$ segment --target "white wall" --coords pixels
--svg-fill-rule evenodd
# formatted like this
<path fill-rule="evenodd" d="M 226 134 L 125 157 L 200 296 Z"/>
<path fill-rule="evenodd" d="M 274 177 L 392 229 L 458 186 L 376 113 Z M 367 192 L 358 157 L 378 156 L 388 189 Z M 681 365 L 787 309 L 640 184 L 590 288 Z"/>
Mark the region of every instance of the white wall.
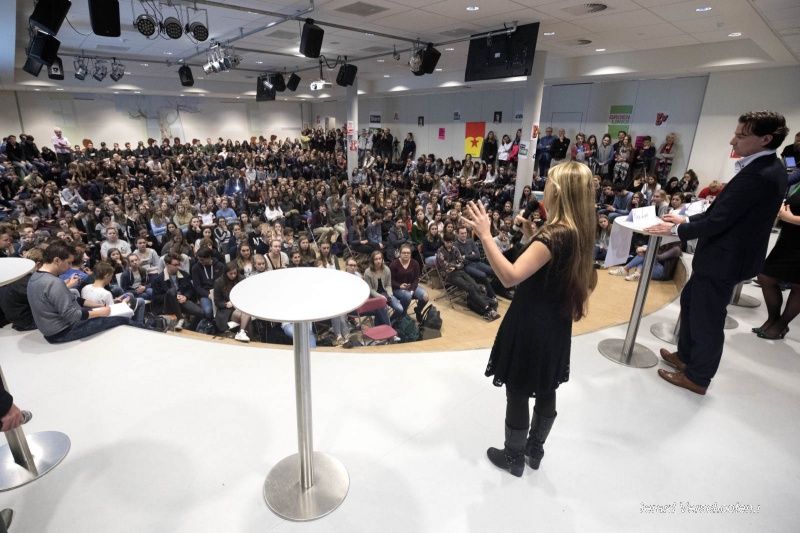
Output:
<path fill-rule="evenodd" d="M 711 73 L 697 130 L 697 137 L 688 166 L 699 175 L 701 187 L 716 179 L 722 182 L 728 182 L 733 174 L 735 159 L 730 158 L 731 148 L 729 144 L 741 113 L 756 110 L 772 110 L 785 115 L 790 132 L 783 146 L 793 143 L 795 133 L 800 132 L 800 99 L 796 96 L 800 85 L 800 67 L 751 71 L 739 71 Z"/>
<path fill-rule="evenodd" d="M 253 100 L 225 100 L 202 97 L 178 97 L 122 95 L 76 94 L 26 91 L 17 93 L 20 102 L 21 118 L 18 114 L 13 92 L 0 92 L 0 123 L 4 126 L 3 134 L 22 131 L 34 135 L 40 147 L 48 145 L 54 126 L 59 125 L 73 144 L 80 144 L 83 139 L 91 139 L 98 147 L 101 140 L 111 145 L 115 142 L 123 143 L 129 141 L 133 144 L 149 137 L 160 138 L 161 126 L 170 121 L 171 137 L 177 136 L 184 140 L 198 138 L 205 141 L 206 137 L 242 140 L 255 136 L 276 134 L 280 137 L 299 137 L 301 122 L 300 103 L 279 101 L 258 103 Z M 137 114 L 140 109 L 147 114 L 148 118 L 132 118 L 131 113 Z M 180 112 L 176 113 L 177 104 L 184 106 Z"/>
<path fill-rule="evenodd" d="M 572 140 L 579 131 L 601 137 L 607 130 L 610 105 L 634 105 L 634 110 L 629 131 L 633 136 L 650 135 L 657 147 L 669 132 L 677 133 L 679 146 L 673 167 L 673 174 L 682 174 L 693 143 L 708 78 L 699 76 L 658 80 L 626 81 L 545 86 L 541 116 L 541 129 L 551 124 L 556 130 L 563 126 Z M 485 121 L 487 132 L 493 129 L 499 138 L 506 134 L 513 138 L 522 121 L 515 119 L 515 114 L 522 111 L 525 95 L 525 89 L 488 88 L 454 93 L 416 94 L 383 98 L 362 97 L 359 101 L 359 127 L 367 127 L 370 111 L 382 111 L 383 125 L 389 127 L 394 135 L 403 138 L 410 130 L 414 135 L 419 153 L 433 153 L 439 156 L 463 156 L 465 122 Z M 311 111 L 314 121 L 318 115 L 322 125 L 326 116 L 335 116 L 338 124 L 345 119 L 345 102 L 332 102 L 313 103 Z M 662 127 L 656 127 L 655 122 L 657 112 L 667 112 L 669 119 Z M 502 111 L 502 124 L 493 124 L 494 111 Z M 418 116 L 425 116 L 425 125 L 422 129 L 416 125 Z M 445 127 L 445 141 L 437 139 L 440 127 Z M 461 121 L 453 121 L 454 110 L 461 111 Z M 577 118 L 577 123 L 563 122 L 568 116 Z"/>

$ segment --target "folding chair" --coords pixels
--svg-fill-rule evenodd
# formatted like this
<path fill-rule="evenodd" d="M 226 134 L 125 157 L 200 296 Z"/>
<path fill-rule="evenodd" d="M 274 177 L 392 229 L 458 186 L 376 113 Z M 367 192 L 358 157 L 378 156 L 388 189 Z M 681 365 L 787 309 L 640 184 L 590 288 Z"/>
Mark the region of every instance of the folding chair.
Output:
<path fill-rule="evenodd" d="M 455 309 L 454 303 L 454 299 L 461 299 L 466 300 L 467 294 L 465 291 L 454 285 L 447 283 L 445 275 L 437 261 L 435 261 L 434 266 L 436 273 L 440 280 L 442 285 L 442 294 L 438 295 L 433 301 L 437 301 L 445 296 L 447 297 L 452 309 Z"/>
<path fill-rule="evenodd" d="M 356 309 L 356 314 L 361 332 L 363 345 L 373 345 L 379 343 L 385 343 L 397 336 L 397 331 L 389 325 L 382 325 L 370 327 L 364 327 L 362 313 L 366 313 L 386 308 L 388 302 L 383 298 L 370 298 L 360 307 Z"/>

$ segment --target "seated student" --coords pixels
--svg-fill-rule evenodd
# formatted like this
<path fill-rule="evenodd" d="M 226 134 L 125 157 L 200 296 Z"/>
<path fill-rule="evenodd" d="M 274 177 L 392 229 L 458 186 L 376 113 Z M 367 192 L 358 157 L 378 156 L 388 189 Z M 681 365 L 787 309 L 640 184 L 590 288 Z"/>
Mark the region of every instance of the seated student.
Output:
<path fill-rule="evenodd" d="M 439 249 L 436 256 L 437 267 L 444 277 L 444 282 L 451 284 L 467 292 L 469 300 L 473 301 L 473 306 L 482 310 L 481 316 L 485 320 L 491 322 L 501 317 L 496 311 L 498 300 L 493 300 L 483 295 L 478 284 L 464 269 L 462 256 L 458 249 L 454 244 L 455 237 L 451 234 L 445 234 L 443 238 L 443 245 Z"/>
<path fill-rule="evenodd" d="M 233 339 L 243 342 L 250 342 L 250 338 L 247 332 L 251 322 L 251 316 L 235 308 L 230 300 L 230 294 L 235 285 L 244 279 L 239 272 L 238 264 L 232 261 L 225 264 L 222 270 L 224 271 L 216 280 L 213 287 L 214 295 L 214 302 L 217 309 L 217 313 L 214 321 L 216 326 L 219 331 L 227 331 L 229 328 L 228 322 L 236 322 L 240 324 L 240 330 Z"/>
<path fill-rule="evenodd" d="M 433 266 L 435 261 L 437 251 L 441 247 L 442 241 L 439 230 L 439 226 L 433 223 L 428 229 L 428 233 L 423 241 L 422 248 L 422 257 L 423 255 L 425 265 L 429 266 Z"/>
<path fill-rule="evenodd" d="M 312 249 L 310 245 L 309 239 L 305 234 L 299 238 L 298 243 L 298 250 L 300 254 L 302 260 L 303 266 L 313 266 L 317 258 L 316 252 Z"/>
<path fill-rule="evenodd" d="M 191 276 L 193 286 L 206 320 L 213 320 L 214 316 L 210 293 L 214 288 L 216 280 L 222 275 L 223 269 L 223 265 L 214 256 L 212 252 L 209 248 L 205 248 L 198 251 L 196 263 L 191 268 Z"/>
<path fill-rule="evenodd" d="M 628 206 L 633 196 L 632 192 L 627 191 L 623 183 L 615 183 L 613 186 L 613 190 L 615 198 L 612 204 L 606 204 L 604 209 L 599 210 L 597 214 L 604 214 L 608 216 L 610 223 L 613 223 L 614 218 L 629 214 Z"/>
<path fill-rule="evenodd" d="M 319 238 L 326 239 L 331 242 L 335 242 L 339 235 L 337 231 L 333 226 L 327 212 L 327 207 L 323 202 L 313 214 L 309 224 L 313 234 Z"/>
<path fill-rule="evenodd" d="M 491 266 L 481 260 L 480 253 L 474 240 L 468 237 L 467 228 L 462 227 L 457 230 L 455 244 L 461 254 L 465 271 L 486 289 L 486 294 L 489 299 L 496 299 L 496 295 L 489 278 L 496 278 L 495 274 Z M 511 297 L 504 293 L 507 298 Z"/>
<path fill-rule="evenodd" d="M 429 300 L 429 294 L 419 285 L 420 273 L 420 268 L 418 263 L 412 260 L 412 246 L 408 243 L 401 245 L 399 257 L 392 262 L 389 267 L 391 274 L 391 281 L 394 295 L 401 304 L 403 314 L 405 314 L 412 300 L 417 300 L 417 304 L 415 310 L 416 317 L 418 322 L 422 323 L 422 312 Z"/>
<path fill-rule="evenodd" d="M 134 298 L 129 294 L 125 294 L 119 297 L 115 298 L 110 291 L 106 290 L 105 286 L 109 284 L 114 276 L 114 268 L 108 263 L 100 261 L 96 264 L 93 270 L 93 274 L 94 280 L 92 284 L 84 286 L 81 291 L 81 297 L 85 300 L 90 300 L 109 307 L 115 303 L 126 303 L 133 309 L 134 315 L 131 320 L 137 324 L 144 325 L 144 320 L 145 304 L 143 299 L 139 298 Z"/>
<path fill-rule="evenodd" d="M 237 220 L 237 216 L 235 211 L 230 207 L 227 199 L 223 199 L 220 205 L 220 209 L 216 212 L 216 216 L 220 219 L 225 220 L 227 224 L 231 224 Z"/>
<path fill-rule="evenodd" d="M 253 258 L 254 271 L 252 275 L 260 274 L 268 271 L 267 266 L 267 260 L 265 256 L 261 254 L 256 254 Z"/>
<path fill-rule="evenodd" d="M 651 279 L 656 280 L 671 280 L 674 274 L 678 259 L 681 255 L 680 242 L 672 242 L 661 246 L 656 257 Z M 641 267 L 644 262 L 644 256 L 647 249 L 647 245 L 636 248 L 636 254 L 632 260 L 624 266 L 609 270 L 609 275 L 620 276 L 625 276 L 625 280 L 630 281 L 638 281 L 641 276 Z"/>
<path fill-rule="evenodd" d="M 369 254 L 377 249 L 377 245 L 373 243 L 368 239 L 367 230 L 365 226 L 364 216 L 356 215 L 353 220 L 353 222 L 348 231 L 348 244 L 353 252 L 363 254 Z"/>
<path fill-rule="evenodd" d="M 12 226 L 9 224 L 4 223 L 0 229 L 0 258 L 16 257 L 17 253 L 13 245 L 14 244 L 15 232 Z"/>
<path fill-rule="evenodd" d="M 604 214 L 597 215 L 597 223 L 595 235 L 595 248 L 594 257 L 595 261 L 601 261 L 605 259 L 609 244 L 611 228 L 608 217 Z"/>
<path fill-rule="evenodd" d="M 0 309 L 8 322 L 12 324 L 13 329 L 19 331 L 35 330 L 36 326 L 28 299 L 27 289 L 28 283 L 34 272 L 42 268 L 44 253 L 41 248 L 36 248 L 23 253 L 23 257 L 34 261 L 35 265 L 31 272 L 23 277 L 11 283 L 0 288 Z"/>
<path fill-rule="evenodd" d="M 172 253 L 165 255 L 165 267 L 164 272 L 155 276 L 153 283 L 153 304 L 159 309 L 163 309 L 163 314 L 175 316 L 177 321 L 175 327 L 176 331 L 182 330 L 185 324 L 184 314 L 201 319 L 204 315 L 203 309 L 194 301 L 195 293 L 189 273 L 181 268 L 183 261 L 182 256 Z"/>
<path fill-rule="evenodd" d="M 674 214 L 684 215 L 686 210 L 684 194 L 679 192 L 671 196 L 670 203 L 670 208 L 669 213 Z"/>
<path fill-rule="evenodd" d="M 499 227 L 498 234 L 493 239 L 496 245 L 497 245 L 501 252 L 505 253 L 510 249 L 512 245 L 511 240 L 508 234 L 508 229 L 502 222 Z"/>
<path fill-rule="evenodd" d="M 382 235 L 382 223 L 383 217 L 378 213 L 371 214 L 371 222 L 366 229 L 367 239 L 374 250 L 383 251 L 387 248 L 384 243 Z"/>
<path fill-rule="evenodd" d="M 290 257 L 292 252 L 297 249 L 297 243 L 295 239 L 295 234 L 294 230 L 290 227 L 286 227 L 283 231 L 283 237 L 281 240 L 281 251 L 286 254 Z"/>
<path fill-rule="evenodd" d="M 290 261 L 288 267 L 289 268 L 308 267 L 309 265 L 303 259 L 300 250 L 294 250 L 290 256 Z"/>
<path fill-rule="evenodd" d="M 72 263 L 76 254 L 75 248 L 61 241 L 56 240 L 49 243 L 43 255 L 43 266 L 33 274 L 28 285 L 27 292 L 32 313 L 37 327 L 49 343 L 62 343 L 80 339 L 120 325 L 130 325 L 130 320 L 126 317 L 110 317 L 110 307 L 99 306 L 94 302 L 88 302 L 80 298 L 76 299 L 59 276 L 67 271 Z M 89 309 L 86 304 L 95 307 Z"/>
<path fill-rule="evenodd" d="M 269 244 L 269 252 L 266 256 L 262 256 L 266 261 L 265 268 L 270 271 L 289 267 L 289 258 L 287 254 L 281 251 L 281 241 L 273 238 Z M 328 245 L 328 251 L 330 246 Z"/>
<path fill-rule="evenodd" d="M 120 239 L 119 238 L 117 229 L 113 227 L 109 227 L 106 231 L 106 240 L 102 242 L 100 250 L 101 259 L 105 260 L 108 256 L 108 250 L 111 248 L 116 248 L 125 256 L 131 253 L 131 247 L 127 242 Z"/>
<path fill-rule="evenodd" d="M 169 252 L 175 244 L 179 246 L 179 253 L 184 254 L 192 258 L 194 254 L 194 249 L 190 244 L 186 242 L 185 236 L 181 230 L 176 228 L 169 235 L 170 238 L 164 244 L 161 250 L 161 254 L 162 256 Z"/>
<path fill-rule="evenodd" d="M 334 341 L 334 345 L 338 346 L 343 344 L 348 341 L 351 333 L 350 327 L 348 321 L 347 314 L 342 314 L 330 318 L 331 325 L 331 329 L 336 336 Z M 324 259 L 321 258 L 316 261 L 315 267 L 320 268 L 331 268 L 329 265 Z M 328 253 L 330 256 L 330 251 L 328 248 Z"/>
<path fill-rule="evenodd" d="M 666 192 L 662 190 L 658 190 L 653 193 L 652 200 L 652 204 L 656 209 L 656 216 L 660 217 L 669 212 L 670 208 L 669 204 L 666 199 Z"/>
<path fill-rule="evenodd" d="M 400 254 L 400 248 L 402 245 L 410 242 L 410 235 L 408 231 L 406 221 L 401 217 L 396 217 L 394 225 L 389 229 L 387 239 L 388 243 L 386 255 L 388 261 L 392 261 L 398 258 Z"/>
<path fill-rule="evenodd" d="M 375 311 L 370 312 L 365 315 L 370 316 L 375 316 L 375 325 L 390 325 L 390 318 L 388 312 L 388 308 L 384 307 Z M 352 258 L 348 258 L 345 263 L 345 269 L 348 274 L 354 275 L 362 279 L 364 279 L 358 269 L 358 263 Z"/>
<path fill-rule="evenodd" d="M 240 273 L 246 278 L 251 276 L 254 272 L 252 257 L 252 251 L 249 244 L 245 240 L 239 247 L 239 251 L 234 260 L 239 266 Z"/>
<path fill-rule="evenodd" d="M 120 280 L 120 286 L 125 293 L 130 293 L 139 298 L 146 300 L 152 300 L 152 288 L 149 281 L 147 271 L 142 267 L 138 254 L 132 253 L 127 256 L 127 267 L 122 273 Z"/>
<path fill-rule="evenodd" d="M 382 297 L 386 299 L 388 305 L 394 310 L 393 319 L 394 321 L 404 314 L 403 308 L 394 296 L 392 287 L 391 272 L 384 263 L 382 254 L 378 251 L 375 251 L 370 255 L 369 266 L 364 274 L 364 279 L 369 286 L 372 297 Z"/>
<path fill-rule="evenodd" d="M 182 260 L 181 269 L 187 273 L 191 271 L 192 259 L 187 255 L 180 252 L 181 248 L 180 244 L 176 243 L 171 247 L 169 252 L 160 257 L 157 264 L 157 272 L 159 275 L 164 272 L 166 264 L 166 258 L 169 253 L 173 253 L 179 256 Z"/>
<path fill-rule="evenodd" d="M 316 267 L 319 261 L 322 261 L 325 268 L 336 270 L 340 270 L 339 264 L 337 259 L 331 252 L 331 244 L 326 241 L 322 241 L 319 245 L 319 255 L 315 265 Z"/>
<path fill-rule="evenodd" d="M 154 273 L 158 272 L 159 254 L 153 249 L 148 247 L 148 242 L 146 237 L 138 237 L 136 240 L 136 250 L 132 251 L 139 257 L 141 267 L 150 273 Z"/>

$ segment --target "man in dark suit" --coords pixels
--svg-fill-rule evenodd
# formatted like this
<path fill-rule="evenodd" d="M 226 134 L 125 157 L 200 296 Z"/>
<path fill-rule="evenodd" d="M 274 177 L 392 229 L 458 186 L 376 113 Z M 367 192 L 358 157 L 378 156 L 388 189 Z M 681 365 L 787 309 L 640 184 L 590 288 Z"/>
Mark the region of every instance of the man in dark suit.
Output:
<path fill-rule="evenodd" d="M 664 215 L 664 223 L 648 228 L 652 234 L 677 235 L 683 241 L 698 239 L 693 262 L 693 274 L 681 293 L 681 319 L 678 352 L 661 349 L 661 357 L 677 371 L 658 370 L 659 376 L 670 383 L 704 395 L 720 364 L 724 341 L 724 324 L 733 289 L 740 281 L 751 278 L 760 272 L 765 259 L 770 231 L 787 189 L 786 172 L 775 151 L 783 142 L 788 132 L 783 115 L 770 111 L 747 112 L 740 116 L 731 145 L 735 154 L 741 157 L 736 163 L 736 173 L 704 213 L 687 217 L 671 214 Z"/>

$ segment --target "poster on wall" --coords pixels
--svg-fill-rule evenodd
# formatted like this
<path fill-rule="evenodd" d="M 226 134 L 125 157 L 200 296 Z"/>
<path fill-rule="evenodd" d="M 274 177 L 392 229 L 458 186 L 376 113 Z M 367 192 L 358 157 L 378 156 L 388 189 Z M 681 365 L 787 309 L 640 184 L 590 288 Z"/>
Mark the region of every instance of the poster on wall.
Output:
<path fill-rule="evenodd" d="M 349 151 L 354 152 L 358 151 L 358 141 L 355 139 L 351 139 L 349 142 Z"/>
<path fill-rule="evenodd" d="M 453 115 L 453 120 L 456 121 L 460 121 L 461 119 L 461 114 L 459 110 L 454 110 Z"/>
<path fill-rule="evenodd" d="M 316 122 L 317 124 L 321 124 L 321 117 L 322 116 L 318 115 L 316 117 Z"/>
<path fill-rule="evenodd" d="M 655 126 L 660 127 L 664 126 L 664 125 L 667 121 L 669 117 L 669 114 L 665 112 L 658 112 L 656 115 Z"/>
<path fill-rule="evenodd" d="M 502 111 L 495 111 L 493 114 L 493 122 L 494 124 L 498 124 L 502 123 Z"/>
<path fill-rule="evenodd" d="M 531 145 L 531 141 L 525 140 L 520 140 L 519 147 L 518 155 L 519 159 L 528 159 L 529 157 L 530 149 Z"/>
<path fill-rule="evenodd" d="M 484 122 L 467 122 L 465 130 L 465 154 L 468 154 L 475 158 L 480 157 L 481 150 L 484 138 L 486 123 Z"/>
<path fill-rule="evenodd" d="M 369 111 L 369 124 L 370 128 L 380 128 L 382 124 L 382 117 L 380 111 Z"/>
<path fill-rule="evenodd" d="M 346 124 L 346 134 L 349 135 L 353 135 L 355 130 L 354 121 L 347 121 Z"/>
<path fill-rule="evenodd" d="M 539 134 L 539 125 L 535 123 L 534 123 L 532 127 L 531 140 L 535 140 L 538 138 Z"/>
<path fill-rule="evenodd" d="M 419 116 L 418 119 L 418 127 L 424 127 L 425 124 L 425 120 L 424 116 Z"/>
<path fill-rule="evenodd" d="M 624 131 L 625 133 L 629 133 L 630 124 L 634 106 L 632 105 L 612 105 L 610 107 L 608 119 L 608 132 L 612 139 L 616 139 L 620 131 Z"/>
<path fill-rule="evenodd" d="M 439 140 L 445 140 L 445 128 L 439 128 L 438 137 Z"/>

